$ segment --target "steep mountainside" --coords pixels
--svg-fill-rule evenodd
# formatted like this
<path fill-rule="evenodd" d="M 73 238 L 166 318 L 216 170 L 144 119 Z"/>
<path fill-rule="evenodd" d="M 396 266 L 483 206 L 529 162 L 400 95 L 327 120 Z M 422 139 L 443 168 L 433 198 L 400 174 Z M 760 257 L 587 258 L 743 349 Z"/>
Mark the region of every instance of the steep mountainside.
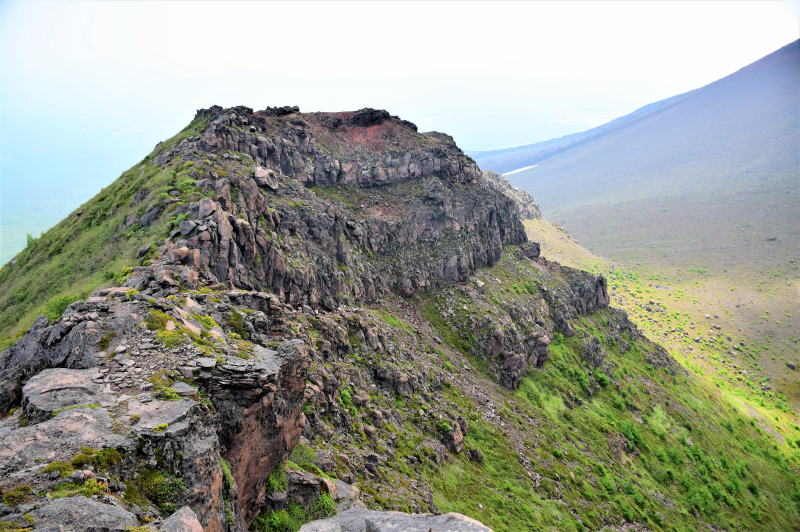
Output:
<path fill-rule="evenodd" d="M 591 140 L 625 127 L 628 123 L 645 117 L 673 104 L 691 94 L 693 91 L 647 105 L 629 114 L 592 129 L 533 144 L 494 150 L 468 152 L 482 167 L 501 173 L 516 173 L 523 169 L 527 169 L 549 157 Z"/>
<path fill-rule="evenodd" d="M 555 151 L 547 152 L 548 143 L 511 149 L 501 153 L 475 156 L 483 168 L 504 172 L 532 165 L 537 166 L 508 176 L 511 182 L 534 194 L 549 218 L 567 228 L 578 240 L 606 257 L 650 263 L 685 264 L 687 260 L 763 265 L 796 257 L 789 250 L 800 248 L 800 231 L 797 223 L 800 117 L 800 41 L 796 41 L 735 73 L 703 88 L 651 105 L 601 127 L 564 139 Z"/>
<path fill-rule="evenodd" d="M 212 108 L 199 111 L 193 123 L 27 249 L 0 272 L 7 328 L 42 304 L 51 317 L 38 317 L 23 337 L 0 355 L 0 452 L 0 526 L 17 530 L 145 527 L 166 530 L 191 522 L 205 530 L 297 530 L 302 523 L 343 511 L 337 522 L 401 522 L 482 530 L 482 525 L 456 514 L 436 518 L 372 514 L 362 508 L 462 513 L 497 530 L 581 530 L 607 527 L 693 530 L 708 526 L 736 529 L 788 529 L 798 521 L 797 441 L 777 442 L 713 390 L 690 376 L 664 349 L 648 341 L 621 311 L 610 308 L 605 278 L 543 260 L 537 244 L 528 241 L 519 214 L 537 212 L 526 196 L 483 173 L 445 134 L 417 132 L 415 126 L 381 111 L 300 114 L 296 108 Z"/>
<path fill-rule="evenodd" d="M 537 166 L 507 176 L 512 183 L 536 195 L 548 219 L 562 226 L 587 248 L 645 276 L 664 279 L 661 285 L 688 292 L 682 312 L 691 302 L 701 316 L 708 313 L 735 343 L 728 346 L 736 365 L 755 366 L 755 379 L 770 379 L 800 407 L 800 387 L 786 364 L 796 364 L 800 331 L 800 256 L 800 111 L 800 41 L 795 42 L 715 83 L 647 107 L 604 126 L 559 141 L 558 151 L 549 151 L 549 143 L 478 156 L 481 166 L 501 171 L 528 166 Z M 742 342 L 748 346 L 748 354 L 732 348 Z"/>

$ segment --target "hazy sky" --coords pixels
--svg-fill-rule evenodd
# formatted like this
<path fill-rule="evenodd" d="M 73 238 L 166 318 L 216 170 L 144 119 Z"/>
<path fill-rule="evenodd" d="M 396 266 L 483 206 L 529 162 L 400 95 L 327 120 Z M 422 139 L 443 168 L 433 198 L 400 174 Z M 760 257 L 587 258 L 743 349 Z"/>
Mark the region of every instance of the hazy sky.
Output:
<path fill-rule="evenodd" d="M 252 106 L 299 105 L 302 110 L 343 110 L 370 107 L 384 108 L 418 124 L 421 130 L 440 130 L 452 134 L 464 149 L 486 149 L 534 142 L 596 126 L 645 104 L 712 82 L 798 38 L 798 2 L 495 2 L 321 2 L 154 2 L 0 1 L 0 226 L 0 262 L 17 251 L 26 231 L 39 234 L 148 153 L 156 142 L 174 134 L 190 121 L 196 109 L 214 104 Z"/>

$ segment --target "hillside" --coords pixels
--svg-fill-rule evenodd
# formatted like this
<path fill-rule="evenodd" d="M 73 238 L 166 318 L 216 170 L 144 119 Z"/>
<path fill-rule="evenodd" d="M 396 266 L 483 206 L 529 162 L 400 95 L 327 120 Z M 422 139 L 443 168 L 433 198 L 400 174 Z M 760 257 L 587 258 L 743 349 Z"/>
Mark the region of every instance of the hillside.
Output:
<path fill-rule="evenodd" d="M 776 381 L 778 389 L 788 393 L 795 408 L 800 407 L 797 377 L 786 366 L 796 364 L 800 326 L 800 255 L 800 185 L 800 40 L 714 83 L 652 105 L 593 130 L 555 141 L 560 149 L 547 152 L 548 143 L 475 156 L 482 167 L 503 171 L 533 165 L 537 167 L 508 175 L 511 182 L 535 195 L 547 219 L 565 228 L 576 240 L 591 250 L 645 276 L 655 276 L 687 292 L 700 313 L 718 317 L 715 322 L 752 349 L 747 355 L 731 349 L 736 363 L 755 364 L 756 375 Z"/>
<path fill-rule="evenodd" d="M 709 266 L 725 262 L 734 266 L 786 266 L 800 243 L 797 220 L 800 116 L 800 41 L 797 41 L 721 80 L 692 92 L 659 102 L 593 130 L 547 143 L 475 156 L 482 168 L 503 172 L 536 164 L 535 168 L 509 175 L 510 182 L 534 194 L 548 217 L 566 228 L 579 240 L 606 257 L 646 264 Z M 552 142 L 559 144 L 558 151 L 546 153 Z"/>
<path fill-rule="evenodd" d="M 776 356 L 764 357 L 765 345 L 753 340 L 730 321 L 729 316 L 719 315 L 720 306 L 713 296 L 719 293 L 719 287 L 696 272 L 691 276 L 669 278 L 651 270 L 639 270 L 608 260 L 585 249 L 561 228 L 543 219 L 524 221 L 529 238 L 541 243 L 542 255 L 550 260 L 609 277 L 609 294 L 614 304 L 628 313 L 632 320 L 652 340 L 668 349 L 686 368 L 709 384 L 725 392 L 731 401 L 780 438 L 793 438 L 799 421 L 797 413 L 800 408 L 800 390 L 796 370 L 789 371 L 790 366 L 799 367 L 800 361 L 796 351 L 785 357 Z"/>
<path fill-rule="evenodd" d="M 59 525 L 68 531 L 89 528 L 174 530 L 179 521 L 207 530 L 293 531 L 317 518 L 366 520 L 362 507 L 409 512 L 459 512 L 498 531 L 616 529 L 789 529 L 800 520 L 799 437 L 777 439 L 722 392 L 690 374 L 663 348 L 647 339 L 622 311 L 609 306 L 607 278 L 547 260 L 527 237 L 520 214 L 539 212 L 527 196 L 482 173 L 445 133 L 420 133 L 413 124 L 374 109 L 343 113 L 301 113 L 295 108 L 212 108 L 200 110 L 189 128 L 165 143 L 0 271 L 0 294 L 18 294 L 4 314 L 8 331 L 41 305 L 51 316 L 38 318 L 0 358 L 0 494 L 5 505 L 0 521 L 6 529 L 27 530 Z M 462 515 L 441 516 L 463 530 L 487 529 Z M 380 520 L 431 518 L 381 514 Z"/>

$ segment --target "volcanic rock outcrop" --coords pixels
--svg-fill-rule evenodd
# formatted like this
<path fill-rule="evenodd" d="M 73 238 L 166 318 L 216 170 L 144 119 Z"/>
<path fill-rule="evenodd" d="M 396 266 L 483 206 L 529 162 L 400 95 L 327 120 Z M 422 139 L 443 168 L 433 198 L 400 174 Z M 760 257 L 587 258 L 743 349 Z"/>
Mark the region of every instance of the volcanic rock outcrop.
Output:
<path fill-rule="evenodd" d="M 539 257 L 539 245 L 527 241 L 519 216 L 540 216 L 533 203 L 494 177 L 484 175 L 446 134 L 418 132 L 414 125 L 378 110 L 302 114 L 294 107 L 252 109 L 214 107 L 197 112 L 192 134 L 161 145 L 145 161 L 145 179 L 117 204 L 130 211 L 119 231 L 165 224 L 169 228 L 158 240 L 141 248 L 123 286 L 100 289 L 85 301 L 73 302 L 55 323 L 40 317 L 20 342 L 0 354 L 0 412 L 11 413 L 0 421 L 0 484 L 6 506 L 0 506 L 0 522 L 59 524 L 67 531 L 86 526 L 114 529 L 146 523 L 165 530 L 242 530 L 280 513 L 316 518 L 332 506 L 351 507 L 357 491 L 350 484 L 367 477 L 379 480 L 393 454 L 355 445 L 378 438 L 382 428 L 416 424 L 430 434 L 420 445 L 425 454 L 408 458 L 410 465 L 447 463 L 449 455 L 464 452 L 469 423 L 434 399 L 448 384 L 443 355 L 454 346 L 487 366 L 488 377 L 513 390 L 528 372 L 545 364 L 553 337 L 573 334 L 572 319 L 606 308 L 609 299 L 604 278 L 555 265 Z M 336 435 L 347 454 L 295 456 L 298 440 Z M 447 516 L 404 517 L 397 523 L 426 528 L 453 523 L 460 530 L 485 528 Z M 427 406 L 410 416 L 375 403 L 382 396 L 423 398 Z M 435 510 L 428 485 L 402 487 L 411 510 Z M 400 517 L 353 513 L 330 522 L 342 527 L 347 519 L 394 524 Z M 618 316 L 619 337 L 635 333 L 624 316 Z M 476 463 L 484 458 L 479 449 L 468 449 Z"/>

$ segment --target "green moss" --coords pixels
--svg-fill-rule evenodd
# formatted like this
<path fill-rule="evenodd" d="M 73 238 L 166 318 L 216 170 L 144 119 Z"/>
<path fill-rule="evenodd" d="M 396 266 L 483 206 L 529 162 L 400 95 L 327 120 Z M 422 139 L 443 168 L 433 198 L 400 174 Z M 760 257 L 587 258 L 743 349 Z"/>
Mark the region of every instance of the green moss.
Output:
<path fill-rule="evenodd" d="M 102 350 L 106 350 L 109 346 L 111 341 L 114 337 L 116 335 L 116 331 L 109 331 L 104 334 L 98 342 L 98 347 Z"/>
<path fill-rule="evenodd" d="M 235 484 L 235 482 L 230 463 L 226 460 L 224 458 L 220 458 L 220 466 L 222 470 L 223 474 L 223 478 L 224 488 L 226 492 L 231 493 Z"/>
<path fill-rule="evenodd" d="M 169 424 L 163 423 L 156 426 L 151 430 L 154 432 L 163 432 L 167 430 Z"/>
<path fill-rule="evenodd" d="M 32 491 L 31 487 L 27 485 L 19 485 L 7 491 L 3 491 L 2 496 L 3 502 L 7 505 L 13 507 L 26 501 L 30 495 Z"/>
<path fill-rule="evenodd" d="M 173 513 L 176 508 L 175 502 L 180 494 L 185 490 L 185 483 L 179 478 L 173 477 L 152 469 L 147 469 L 128 481 L 124 495 L 124 499 L 132 504 L 145 505 L 148 501 L 154 504 L 165 514 Z"/>
<path fill-rule="evenodd" d="M 165 330 L 168 321 L 175 321 L 171 316 L 164 312 L 159 310 L 151 310 L 145 320 L 145 323 L 148 329 L 152 331 L 161 331 Z"/>
<path fill-rule="evenodd" d="M 285 510 L 262 512 L 251 526 L 251 530 L 258 532 L 297 532 L 303 524 L 314 520 L 327 518 L 336 514 L 336 506 L 329 494 L 322 494 L 304 508 L 294 502 L 290 502 Z"/>
<path fill-rule="evenodd" d="M 156 396 L 161 399 L 173 401 L 180 400 L 181 398 L 180 394 L 177 391 L 170 387 L 164 387 L 157 392 Z"/>
<path fill-rule="evenodd" d="M 211 329 L 218 328 L 219 326 L 214 319 L 210 316 L 205 315 L 193 314 L 192 317 L 204 327 L 207 329 Z"/>
<path fill-rule="evenodd" d="M 153 395 L 159 399 L 168 400 L 178 400 L 182 398 L 175 389 L 170 388 L 174 381 L 170 370 L 162 369 L 153 374 L 148 380 L 153 386 Z"/>
<path fill-rule="evenodd" d="M 28 532 L 34 529 L 27 524 L 22 524 L 16 521 L 0 521 L 0 532 Z"/>
<path fill-rule="evenodd" d="M 286 476 L 284 466 L 281 464 L 274 468 L 267 478 L 267 492 L 269 493 L 286 491 L 288 487 L 288 480 Z"/>
<path fill-rule="evenodd" d="M 58 472 L 61 478 L 66 477 L 70 475 L 74 470 L 73 466 L 70 462 L 64 461 L 54 461 L 42 468 L 42 472 L 47 473 Z"/>
<path fill-rule="evenodd" d="M 64 482 L 56 484 L 49 492 L 50 498 L 62 498 L 80 496 L 91 497 L 102 494 L 106 492 L 106 486 L 94 479 L 90 478 L 83 482 Z"/>
<path fill-rule="evenodd" d="M 85 446 L 80 448 L 80 452 L 74 455 L 70 462 L 71 466 L 75 468 L 80 468 L 90 465 L 99 471 L 105 471 L 122 460 L 120 453 L 116 450 L 111 448 L 97 449 Z"/>
<path fill-rule="evenodd" d="M 244 318 L 238 311 L 232 310 L 225 315 L 225 319 L 226 323 L 231 330 L 240 336 L 243 340 L 250 340 L 251 338 L 250 333 L 245 325 Z"/>
<path fill-rule="evenodd" d="M 402 329 L 408 332 L 413 333 L 413 329 L 410 324 L 388 312 L 384 310 L 377 309 L 375 310 L 370 310 L 371 313 L 377 316 L 385 322 L 393 327 Z"/>
<path fill-rule="evenodd" d="M 156 332 L 156 338 L 167 348 L 176 348 L 190 340 L 188 338 L 182 329 L 174 329 L 176 330 L 169 331 L 165 330 Z"/>

